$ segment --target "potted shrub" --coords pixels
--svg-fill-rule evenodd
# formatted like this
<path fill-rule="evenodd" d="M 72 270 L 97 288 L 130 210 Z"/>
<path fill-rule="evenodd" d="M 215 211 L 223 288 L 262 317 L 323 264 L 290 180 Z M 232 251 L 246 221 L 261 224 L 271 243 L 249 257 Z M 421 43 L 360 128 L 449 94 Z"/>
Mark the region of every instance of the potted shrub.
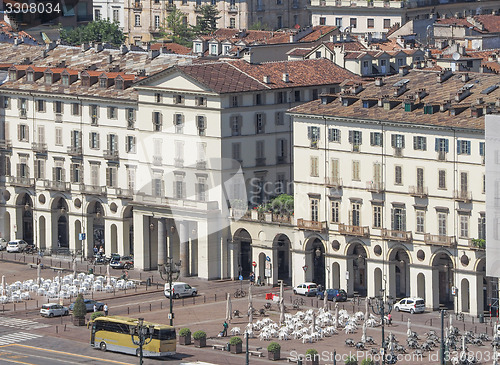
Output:
<path fill-rule="evenodd" d="M 368 359 L 363 359 L 361 363 L 361 365 L 374 365 L 374 361 L 372 359 L 366 358 Z"/>
<path fill-rule="evenodd" d="M 194 345 L 199 348 L 207 346 L 206 345 L 206 332 L 200 330 L 193 333 Z"/>
<path fill-rule="evenodd" d="M 358 362 L 356 357 L 354 356 L 349 356 L 349 358 L 345 361 L 345 365 L 358 365 Z"/>
<path fill-rule="evenodd" d="M 239 337 L 235 336 L 230 339 L 230 352 L 234 354 L 242 353 L 242 339 Z"/>
<path fill-rule="evenodd" d="M 186 328 L 183 328 L 179 330 L 179 344 L 182 345 L 190 345 L 191 343 L 191 333 L 190 329 Z"/>
<path fill-rule="evenodd" d="M 79 294 L 76 299 L 75 302 L 73 309 L 73 324 L 77 326 L 84 326 L 85 324 L 85 317 L 87 313 L 86 307 L 84 301 L 83 295 Z"/>
<path fill-rule="evenodd" d="M 308 349 L 305 354 L 305 364 L 308 365 L 319 365 L 319 355 L 317 350 L 313 349 Z"/>
<path fill-rule="evenodd" d="M 94 312 L 92 313 L 90 318 L 90 322 L 93 322 L 96 318 L 104 316 L 104 313 L 99 311 L 98 312 Z"/>
<path fill-rule="evenodd" d="M 268 352 L 268 359 L 274 361 L 279 360 L 280 358 L 280 351 L 281 347 L 279 343 L 275 342 L 271 342 L 267 348 Z"/>

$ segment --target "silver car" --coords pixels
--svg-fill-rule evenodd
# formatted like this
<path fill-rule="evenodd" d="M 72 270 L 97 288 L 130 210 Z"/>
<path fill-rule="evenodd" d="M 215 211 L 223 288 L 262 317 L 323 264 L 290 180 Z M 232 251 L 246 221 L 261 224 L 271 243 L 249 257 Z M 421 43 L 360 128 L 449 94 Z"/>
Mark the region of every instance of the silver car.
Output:
<path fill-rule="evenodd" d="M 55 303 L 46 303 L 48 304 L 43 304 L 41 309 L 40 310 L 40 315 L 45 317 L 64 316 L 69 315 L 69 308 Z"/>

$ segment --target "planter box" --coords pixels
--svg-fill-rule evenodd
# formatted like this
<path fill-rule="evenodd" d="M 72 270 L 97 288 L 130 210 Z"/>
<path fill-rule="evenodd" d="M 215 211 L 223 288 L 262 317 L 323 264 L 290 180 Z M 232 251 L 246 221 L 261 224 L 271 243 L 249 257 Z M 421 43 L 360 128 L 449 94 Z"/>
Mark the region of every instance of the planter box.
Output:
<path fill-rule="evenodd" d="M 305 365 L 319 365 L 319 360 L 317 359 L 313 359 L 309 360 L 305 360 Z"/>
<path fill-rule="evenodd" d="M 280 360 L 280 351 L 276 352 L 268 352 L 268 359 L 274 361 Z"/>
<path fill-rule="evenodd" d="M 230 352 L 234 354 L 242 353 L 242 344 L 237 344 L 239 345 L 230 345 Z"/>
<path fill-rule="evenodd" d="M 190 345 L 191 343 L 191 335 L 187 336 L 179 336 L 179 344 L 182 345 Z"/>
<path fill-rule="evenodd" d="M 204 338 L 198 339 L 194 339 L 194 343 L 195 347 L 199 348 L 206 347 L 206 337 Z"/>
<path fill-rule="evenodd" d="M 76 326 L 85 326 L 85 317 L 80 317 L 82 318 L 77 317 L 73 317 L 73 324 Z"/>

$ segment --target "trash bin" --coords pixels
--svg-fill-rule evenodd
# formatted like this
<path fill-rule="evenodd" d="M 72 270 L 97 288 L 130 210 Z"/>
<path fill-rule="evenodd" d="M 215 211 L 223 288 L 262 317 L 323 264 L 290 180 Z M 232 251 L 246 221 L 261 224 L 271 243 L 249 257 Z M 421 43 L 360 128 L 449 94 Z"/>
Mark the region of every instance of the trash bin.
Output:
<path fill-rule="evenodd" d="M 273 294 L 271 293 L 266 293 L 265 299 L 268 300 L 272 300 L 273 298 Z"/>
<path fill-rule="evenodd" d="M 93 268 L 89 268 L 88 275 L 89 273 L 89 275 L 94 273 L 94 272 Z"/>
<path fill-rule="evenodd" d="M 151 278 L 147 278 L 146 283 L 147 286 L 151 286 Z"/>
<path fill-rule="evenodd" d="M 478 318 L 479 316 L 479 323 L 484 323 L 484 314 L 479 314 Z"/>
<path fill-rule="evenodd" d="M 302 358 L 298 358 L 297 361 L 297 365 L 302 365 L 303 361 L 302 363 Z"/>
<path fill-rule="evenodd" d="M 229 353 L 230 349 L 230 343 L 228 343 L 230 342 L 226 343 L 226 351 L 228 351 Z"/>

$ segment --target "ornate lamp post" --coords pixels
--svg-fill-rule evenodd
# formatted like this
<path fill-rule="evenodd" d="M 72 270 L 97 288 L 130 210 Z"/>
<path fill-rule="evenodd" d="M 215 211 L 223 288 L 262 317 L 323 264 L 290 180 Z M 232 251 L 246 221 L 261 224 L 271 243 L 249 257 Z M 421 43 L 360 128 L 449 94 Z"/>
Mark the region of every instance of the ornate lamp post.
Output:
<path fill-rule="evenodd" d="M 158 270 L 162 280 L 167 281 L 169 284 L 170 291 L 169 298 L 170 310 L 169 317 L 170 321 L 170 325 L 173 326 L 173 321 L 174 317 L 173 310 L 173 301 L 172 282 L 178 279 L 180 273 L 181 261 L 174 263 L 172 257 L 167 257 L 165 265 L 158 265 Z"/>
<path fill-rule="evenodd" d="M 391 313 L 392 309 L 392 304 L 390 301 L 386 301 L 384 295 L 385 290 L 381 289 L 380 293 L 380 297 L 377 297 L 370 301 L 370 306 L 372 310 L 375 315 L 380 315 L 382 321 L 381 325 L 382 331 L 382 350 L 383 348 L 382 364 L 385 364 L 385 359 L 386 355 L 385 353 L 386 349 L 385 340 L 385 334 L 384 330 L 385 324 L 385 315 Z"/>
<path fill-rule="evenodd" d="M 154 328 L 150 325 L 146 326 L 144 324 L 144 318 L 139 318 L 136 326 L 130 328 L 130 333 L 132 341 L 135 345 L 139 346 L 139 359 L 140 357 L 139 364 L 142 365 L 143 363 L 143 346 L 149 344 L 152 340 Z"/>

